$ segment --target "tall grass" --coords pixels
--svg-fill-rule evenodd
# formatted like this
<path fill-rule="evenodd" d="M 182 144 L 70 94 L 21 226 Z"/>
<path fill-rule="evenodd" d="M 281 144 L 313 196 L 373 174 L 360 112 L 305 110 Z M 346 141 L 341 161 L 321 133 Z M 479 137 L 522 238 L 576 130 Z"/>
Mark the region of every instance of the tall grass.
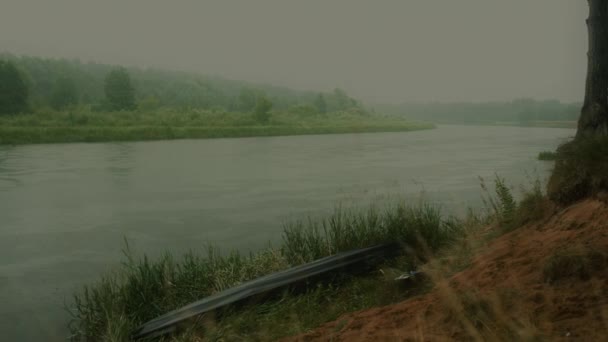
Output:
<path fill-rule="evenodd" d="M 462 234 L 462 228 L 456 220 L 443 218 L 439 209 L 429 205 L 409 206 L 398 204 L 379 210 L 372 208 L 365 211 L 338 209 L 330 217 L 318 220 L 298 221 L 286 224 L 281 248 L 268 249 L 245 256 L 237 252 L 223 254 L 215 248 L 208 247 L 204 256 L 191 252 L 178 259 L 167 253 L 155 261 L 144 257 L 137 259 L 127 247 L 125 251 L 126 260 L 120 269 L 103 277 L 98 283 L 86 287 L 75 295 L 72 309 L 73 319 L 71 326 L 74 340 L 123 340 L 139 324 L 191 302 L 248 280 L 302 263 L 350 249 L 369 246 L 384 242 L 399 242 L 408 247 L 405 258 L 409 260 L 426 256 L 445 246 Z M 403 298 L 403 292 L 388 293 L 379 289 L 372 291 L 375 277 L 352 278 L 342 285 L 325 284 L 299 295 L 289 294 L 278 302 L 272 301 L 252 307 L 255 312 L 266 306 L 272 315 L 277 315 L 296 303 L 304 301 L 310 306 L 329 305 L 333 296 L 341 298 L 327 314 L 305 319 L 306 323 L 301 328 L 310 328 L 312 324 L 319 324 L 351 309 L 383 304 L 389 298 Z M 230 330 L 238 334 L 248 330 L 246 326 L 237 329 L 224 326 L 245 318 L 251 310 L 215 321 L 213 331 Z M 348 287 L 357 297 L 339 296 L 340 290 Z M 273 336 L 285 331 L 280 329 L 273 332 Z M 286 319 L 282 324 L 292 324 Z"/>
<path fill-rule="evenodd" d="M 439 208 L 426 203 L 414 207 L 399 203 L 381 211 L 371 206 L 367 211 L 356 211 L 339 208 L 329 218 L 320 220 L 296 221 L 287 225 L 284 231 L 284 243 L 282 252 L 291 264 L 307 262 L 342 251 L 383 243 L 396 242 L 409 249 L 419 251 L 421 256 L 426 251 L 434 251 L 452 241 L 462 231 L 459 223 L 453 219 L 443 219 Z"/>
<path fill-rule="evenodd" d="M 539 219 L 545 216 L 547 212 L 551 210 L 551 203 L 542 190 L 541 182 L 537 179 L 533 181 L 530 188 L 521 187 L 521 199 L 517 202 L 511 188 L 509 187 L 504 179 L 496 175 L 494 181 L 494 191 L 490 191 L 486 185 L 484 179 L 480 178 L 482 190 L 484 194 L 483 199 L 487 211 L 484 217 L 488 222 L 493 221 L 502 232 L 507 232 L 528 223 Z"/>

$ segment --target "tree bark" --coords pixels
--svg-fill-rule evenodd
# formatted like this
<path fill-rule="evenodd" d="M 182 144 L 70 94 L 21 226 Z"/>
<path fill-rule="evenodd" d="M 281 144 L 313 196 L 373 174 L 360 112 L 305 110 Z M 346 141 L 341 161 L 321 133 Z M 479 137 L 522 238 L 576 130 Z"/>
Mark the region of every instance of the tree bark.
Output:
<path fill-rule="evenodd" d="M 590 14 L 587 20 L 589 42 L 588 61 L 588 67 L 584 103 L 579 120 L 578 125 L 577 138 L 593 135 L 601 135 L 608 136 L 608 0 L 588 0 L 590 10 Z"/>

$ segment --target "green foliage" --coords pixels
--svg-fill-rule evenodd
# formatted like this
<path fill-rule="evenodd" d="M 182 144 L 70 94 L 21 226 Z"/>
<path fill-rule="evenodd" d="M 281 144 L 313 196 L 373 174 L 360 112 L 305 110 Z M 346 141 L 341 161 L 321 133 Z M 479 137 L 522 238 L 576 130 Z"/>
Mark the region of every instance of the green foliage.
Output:
<path fill-rule="evenodd" d="M 318 113 L 324 114 L 327 113 L 327 104 L 324 95 L 320 93 L 317 96 L 314 104 L 316 108 Z"/>
<path fill-rule="evenodd" d="M 245 87 L 241 89 L 238 99 L 239 103 L 238 110 L 245 112 L 250 112 L 255 109 L 258 102 L 258 98 L 264 96 L 263 93 L 255 89 L 249 87 Z"/>
<path fill-rule="evenodd" d="M 513 124 L 529 126 L 540 126 L 573 127 L 572 123 L 579 119 L 581 104 L 575 103 L 562 103 L 556 100 L 538 101 L 531 99 L 521 99 L 508 102 L 466 103 L 433 103 L 414 102 L 397 105 L 378 105 L 374 107 L 384 113 L 405 116 L 410 119 L 423 120 L 437 123 L 482 124 Z"/>
<path fill-rule="evenodd" d="M 315 116 L 319 114 L 319 113 L 316 108 L 311 105 L 297 105 L 297 106 L 290 107 L 289 112 L 294 114 L 298 116 L 300 118 L 310 118 Z"/>
<path fill-rule="evenodd" d="M 147 112 L 152 111 L 158 110 L 161 106 L 160 100 L 155 96 L 152 95 L 145 98 L 138 102 L 137 107 L 139 111 Z"/>
<path fill-rule="evenodd" d="M 506 184 L 504 179 L 496 175 L 494 182 L 495 184 L 495 190 L 496 198 L 490 200 L 490 204 L 491 204 L 493 208 L 497 218 L 500 224 L 504 226 L 512 226 L 515 216 L 517 205 L 509 188 Z"/>
<path fill-rule="evenodd" d="M 15 64 L 9 61 L 0 60 L 0 114 L 14 114 L 27 111 L 28 91 L 27 86 L 23 77 L 15 65 Z"/>
<path fill-rule="evenodd" d="M 556 202 L 562 204 L 569 204 L 589 196 L 597 194 L 604 191 L 608 191 L 608 137 L 604 136 L 596 136 L 577 139 L 562 145 L 558 148 L 555 167 L 548 183 L 547 190 L 549 197 Z"/>
<path fill-rule="evenodd" d="M 434 251 L 448 243 L 461 232 L 458 225 L 452 220 L 444 220 L 441 215 L 440 210 L 427 204 L 414 207 L 399 204 L 380 212 L 373 208 L 363 212 L 338 209 L 328 219 L 317 221 L 297 221 L 286 225 L 283 235 L 284 239 L 283 252 L 289 262 L 293 264 L 308 262 L 343 251 L 385 243 L 396 242 L 401 244 L 418 253 L 417 257 L 423 257 L 428 252 Z"/>
<path fill-rule="evenodd" d="M 108 108 L 111 110 L 131 110 L 135 108 L 135 90 L 131 82 L 130 76 L 124 68 L 118 68 L 111 71 L 105 78 L 104 89 Z"/>
<path fill-rule="evenodd" d="M 310 105 L 314 106 L 319 94 L 315 92 L 295 90 L 263 84 L 252 84 L 241 81 L 228 80 L 194 73 L 169 71 L 154 69 L 130 68 L 126 69 L 130 77 L 132 85 L 136 90 L 135 103 L 151 104 L 146 110 L 167 109 L 176 109 L 187 111 L 193 109 L 253 113 L 259 96 L 265 96 L 272 101 L 274 110 L 286 110 L 297 105 Z M 8 54 L 0 54 L 0 58 L 9 61 L 23 71 L 29 87 L 31 104 L 35 109 L 51 106 L 54 89 L 60 78 L 70 78 L 78 89 L 79 104 L 97 107 L 97 111 L 115 110 L 103 105 L 106 100 L 104 85 L 106 76 L 118 67 L 117 66 L 92 63 L 84 63 L 77 60 L 52 59 L 24 56 L 19 57 Z M 354 107 L 361 107 L 360 103 L 351 98 L 343 91 L 322 93 L 322 98 L 326 101 L 327 111 L 341 111 Z M 157 99 L 158 103 L 149 103 L 148 99 Z"/>
<path fill-rule="evenodd" d="M 127 246 L 125 251 L 126 261 L 118 272 L 105 276 L 95 285 L 86 287 L 76 294 L 72 313 L 74 317 L 71 327 L 75 340 L 102 340 L 114 337 L 124 338 L 138 325 L 157 316 L 196 300 L 246 281 L 287 268 L 292 265 L 352 248 L 370 246 L 380 242 L 401 242 L 408 245 L 409 260 L 420 255 L 427 255 L 448 244 L 463 232 L 457 221 L 442 219 L 439 210 L 428 205 L 410 208 L 400 203 L 381 212 L 371 209 L 363 214 L 354 211 L 339 211 L 328 219 L 315 222 L 311 220 L 308 227 L 298 223 L 286 225 L 283 248 L 265 250 L 245 256 L 235 252 L 224 254 L 209 246 L 204 256 L 190 252 L 178 260 L 167 254 L 154 261 L 147 258 L 135 259 Z M 208 334 L 226 335 L 230 331 L 247 336 L 259 329 L 258 323 L 283 325 L 270 334 L 276 337 L 297 332 L 334 318 L 347 311 L 391 302 L 409 295 L 392 284 L 386 285 L 377 275 L 356 277 L 338 275 L 328 284 L 311 287 L 303 293 L 287 293 L 281 298 L 243 307 L 230 307 L 222 311 L 230 315 L 222 315 Z M 297 308 L 309 308 L 309 312 L 302 315 L 296 328 L 289 312 Z M 330 225 L 324 233 L 314 232 L 314 226 Z M 308 239 L 310 243 L 301 249 L 300 239 Z"/>
<path fill-rule="evenodd" d="M 78 95 L 77 91 L 76 86 L 72 79 L 65 77 L 63 77 L 58 80 L 54 86 L 50 101 L 51 107 L 57 110 L 61 110 L 65 109 L 70 106 L 74 105 L 78 103 Z"/>
<path fill-rule="evenodd" d="M 557 153 L 556 152 L 546 151 L 542 151 L 544 152 L 540 152 L 538 156 L 538 160 L 545 161 L 555 161 L 557 157 Z"/>
<path fill-rule="evenodd" d="M 358 106 L 357 101 L 347 95 L 345 91 L 339 88 L 335 88 L 333 94 L 333 100 L 331 104 L 333 110 L 343 110 Z"/>
<path fill-rule="evenodd" d="M 523 196 L 519 202 L 516 201 L 511 190 L 506 184 L 505 180 L 496 175 L 494 182 L 495 187 L 493 196 L 488 190 L 483 179 L 481 179 L 481 186 L 483 191 L 487 194 L 483 199 L 486 206 L 489 211 L 487 217 L 495 220 L 502 232 L 507 232 L 519 227 L 527 223 L 538 220 L 545 216 L 550 209 L 550 204 L 546 196 L 542 193 L 541 184 L 539 180 L 534 181 L 531 189 L 522 188 Z"/>
<path fill-rule="evenodd" d="M 270 111 L 273 106 L 272 102 L 264 96 L 261 96 L 257 98 L 254 112 L 254 116 L 257 122 L 264 124 L 268 123 L 270 116 Z"/>
<path fill-rule="evenodd" d="M 328 118 L 311 117 L 303 118 L 288 112 L 273 112 L 270 124 L 261 126 L 251 115 L 218 111 L 195 110 L 181 111 L 164 109 L 153 111 L 145 111 L 95 112 L 83 106 L 60 112 L 45 110 L 26 115 L 0 116 L 0 144 L 121 141 L 242 137 L 314 134 L 330 134 L 364 132 L 402 132 L 435 128 L 430 124 L 411 122 L 401 119 L 382 117 L 362 117 L 347 113 L 334 113 Z"/>

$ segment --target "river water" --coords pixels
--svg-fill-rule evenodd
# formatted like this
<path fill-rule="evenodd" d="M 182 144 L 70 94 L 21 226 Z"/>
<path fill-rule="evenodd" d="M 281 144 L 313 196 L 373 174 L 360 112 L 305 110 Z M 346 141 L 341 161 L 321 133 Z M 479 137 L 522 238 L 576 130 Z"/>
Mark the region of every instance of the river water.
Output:
<path fill-rule="evenodd" d="M 516 187 L 547 176 L 552 164 L 535 160 L 539 151 L 552 150 L 576 132 L 570 129 L 467 126 L 441 126 L 434 130 L 402 133 L 383 133 L 146 142 L 134 143 L 58 144 L 0 147 L 0 334 L 9 341 L 66 340 L 69 315 L 64 308 L 74 291 L 120 264 L 125 237 L 136 252 L 154 255 L 167 250 L 179 254 L 189 249 L 199 249 L 210 242 L 227 249 L 254 250 L 280 241 L 282 223 L 295 217 L 324 215 L 340 204 L 347 206 L 401 199 L 416 201 L 420 198 L 440 202 L 446 212 L 461 213 L 469 206 L 481 206 L 478 175 L 490 180 L 498 173 Z"/>

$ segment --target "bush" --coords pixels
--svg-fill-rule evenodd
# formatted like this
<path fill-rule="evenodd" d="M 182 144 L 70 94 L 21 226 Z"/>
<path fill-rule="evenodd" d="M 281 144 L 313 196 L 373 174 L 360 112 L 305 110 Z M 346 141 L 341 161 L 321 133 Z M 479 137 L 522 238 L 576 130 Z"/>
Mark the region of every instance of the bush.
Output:
<path fill-rule="evenodd" d="M 601 136 L 577 139 L 562 145 L 557 149 L 556 163 L 555 168 L 550 178 L 547 188 L 548 196 L 554 201 L 561 204 L 566 205 L 589 196 L 595 195 L 600 192 L 608 190 L 608 137 Z"/>
<path fill-rule="evenodd" d="M 273 106 L 272 102 L 264 96 L 262 96 L 257 99 L 256 104 L 254 110 L 254 116 L 257 122 L 264 124 L 268 123 L 270 117 L 270 113 L 269 113 Z"/>
<path fill-rule="evenodd" d="M 538 156 L 538 160 L 545 161 L 552 161 L 556 160 L 557 156 L 557 153 L 549 151 L 542 151 L 544 152 L 540 152 Z"/>

